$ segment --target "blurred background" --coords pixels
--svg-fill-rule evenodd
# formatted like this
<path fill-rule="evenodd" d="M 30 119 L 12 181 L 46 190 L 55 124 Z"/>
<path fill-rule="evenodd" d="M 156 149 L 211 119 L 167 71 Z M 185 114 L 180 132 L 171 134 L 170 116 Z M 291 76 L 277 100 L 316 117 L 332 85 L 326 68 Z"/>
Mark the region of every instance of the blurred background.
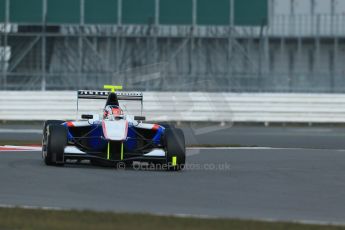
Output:
<path fill-rule="evenodd" d="M 339 0 L 153 0 L 0 0 L 0 90 L 66 90 L 102 88 L 104 84 L 123 84 L 127 90 L 160 91 L 255 92 L 290 92 L 343 93 L 345 89 L 345 69 L 343 62 L 345 55 L 345 1 Z"/>

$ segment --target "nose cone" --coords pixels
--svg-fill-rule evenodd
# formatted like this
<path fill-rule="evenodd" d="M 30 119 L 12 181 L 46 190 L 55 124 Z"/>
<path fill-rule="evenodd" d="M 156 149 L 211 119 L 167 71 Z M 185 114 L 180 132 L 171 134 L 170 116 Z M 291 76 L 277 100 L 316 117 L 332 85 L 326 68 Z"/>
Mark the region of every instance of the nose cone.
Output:
<path fill-rule="evenodd" d="M 102 123 L 102 127 L 104 136 L 107 140 L 114 141 L 122 141 L 126 140 L 128 131 L 128 122 L 125 120 L 103 120 Z"/>

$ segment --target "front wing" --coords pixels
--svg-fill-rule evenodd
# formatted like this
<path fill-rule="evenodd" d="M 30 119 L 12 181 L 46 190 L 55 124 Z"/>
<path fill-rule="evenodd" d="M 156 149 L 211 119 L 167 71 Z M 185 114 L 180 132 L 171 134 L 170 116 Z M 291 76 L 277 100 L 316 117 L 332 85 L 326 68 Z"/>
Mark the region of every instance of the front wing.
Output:
<path fill-rule="evenodd" d="M 65 159 L 74 160 L 89 160 L 96 159 L 117 163 L 115 162 L 138 161 L 148 162 L 155 161 L 161 161 L 166 159 L 166 154 L 165 150 L 161 149 L 153 149 L 146 153 L 141 154 L 143 155 L 123 153 L 121 159 L 119 159 L 115 160 L 106 156 L 101 155 L 103 154 L 91 153 L 85 152 L 79 149 L 75 146 L 66 146 L 64 152 L 64 157 Z"/>

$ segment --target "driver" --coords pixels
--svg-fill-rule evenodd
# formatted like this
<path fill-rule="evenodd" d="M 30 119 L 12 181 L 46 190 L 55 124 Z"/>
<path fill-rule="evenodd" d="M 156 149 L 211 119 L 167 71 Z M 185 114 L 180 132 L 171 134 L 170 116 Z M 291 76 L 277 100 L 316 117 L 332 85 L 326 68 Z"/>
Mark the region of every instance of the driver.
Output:
<path fill-rule="evenodd" d="M 123 110 L 118 106 L 106 106 L 104 110 L 103 118 L 106 119 L 117 119 L 123 117 Z"/>

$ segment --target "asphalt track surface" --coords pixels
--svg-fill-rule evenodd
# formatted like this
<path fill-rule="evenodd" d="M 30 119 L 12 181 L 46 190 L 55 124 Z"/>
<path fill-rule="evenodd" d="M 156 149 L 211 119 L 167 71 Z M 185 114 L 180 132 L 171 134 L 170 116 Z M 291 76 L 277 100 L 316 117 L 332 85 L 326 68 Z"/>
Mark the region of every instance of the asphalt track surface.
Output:
<path fill-rule="evenodd" d="M 345 224 L 345 152 L 338 150 L 273 149 L 238 149 L 188 149 L 188 168 L 181 172 L 172 172 L 145 170 L 100 168 L 87 165 L 67 165 L 63 167 L 49 167 L 44 165 L 40 152 L 0 152 L 0 206 L 9 205 L 48 207 L 68 209 L 84 209 L 102 211 L 129 212 L 139 212 L 160 214 L 197 215 L 215 217 L 228 217 L 235 218 L 304 221 Z"/>
<path fill-rule="evenodd" d="M 44 165 L 40 152 L 10 152 L 0 151 L 0 206 L 27 206 L 119 212 L 142 212 L 146 213 L 240 218 L 297 221 L 320 223 L 336 223 L 345 224 L 345 144 L 345 129 L 330 127 L 273 127 L 269 128 L 259 127 L 190 127 L 184 129 L 188 144 L 237 144 L 245 146 L 262 146 L 275 148 L 248 148 L 188 149 L 187 169 L 181 172 L 170 172 L 149 170 L 100 168 L 87 165 L 67 165 L 63 167 L 49 167 Z M 39 126 L 0 126 L 0 141 L 19 140 L 38 141 L 41 137 Z"/>
<path fill-rule="evenodd" d="M 252 146 L 284 148 L 301 148 L 324 149 L 345 149 L 345 128 L 329 127 L 264 127 L 260 126 L 252 127 L 243 126 L 227 127 L 222 127 L 215 125 L 199 125 L 197 126 L 189 126 L 183 128 L 188 146 L 189 145 L 229 145 Z M 4 142 L 16 140 L 21 141 L 35 142 L 39 143 L 41 139 L 42 128 L 41 125 L 0 125 L 0 141 Z"/>

